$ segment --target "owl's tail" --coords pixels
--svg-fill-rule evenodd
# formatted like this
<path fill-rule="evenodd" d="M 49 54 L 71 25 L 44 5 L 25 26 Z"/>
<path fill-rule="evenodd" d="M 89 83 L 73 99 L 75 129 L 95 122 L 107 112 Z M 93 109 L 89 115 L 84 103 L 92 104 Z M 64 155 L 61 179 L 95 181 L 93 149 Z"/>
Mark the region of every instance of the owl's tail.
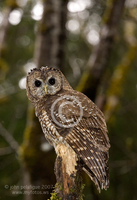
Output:
<path fill-rule="evenodd" d="M 100 194 L 102 188 L 103 189 L 107 190 L 107 189 L 109 186 L 109 177 L 106 178 L 105 183 L 103 180 L 103 182 L 98 180 L 94 174 L 93 173 L 88 167 L 84 166 L 83 169 L 88 175 L 92 181 L 93 181 L 99 192 Z"/>

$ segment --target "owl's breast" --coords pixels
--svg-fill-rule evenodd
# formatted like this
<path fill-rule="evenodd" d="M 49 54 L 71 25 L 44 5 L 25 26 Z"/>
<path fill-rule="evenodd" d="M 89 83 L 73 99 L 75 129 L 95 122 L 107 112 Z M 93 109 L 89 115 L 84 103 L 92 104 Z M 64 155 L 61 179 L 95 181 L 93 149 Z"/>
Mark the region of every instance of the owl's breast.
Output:
<path fill-rule="evenodd" d="M 60 143 L 61 143 L 65 140 L 64 139 L 58 132 L 55 126 L 51 121 L 48 116 L 46 111 L 44 110 L 42 110 L 42 112 L 38 117 L 39 120 L 42 128 L 43 132 L 44 133 L 46 138 L 51 145 L 55 147 Z"/>

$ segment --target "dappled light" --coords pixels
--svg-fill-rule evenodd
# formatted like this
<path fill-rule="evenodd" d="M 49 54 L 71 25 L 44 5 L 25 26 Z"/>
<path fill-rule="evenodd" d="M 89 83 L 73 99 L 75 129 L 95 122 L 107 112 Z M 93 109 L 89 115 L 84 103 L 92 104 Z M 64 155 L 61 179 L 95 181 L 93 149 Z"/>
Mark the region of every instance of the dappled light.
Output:
<path fill-rule="evenodd" d="M 99 33 L 97 31 L 93 30 L 92 30 L 88 33 L 87 38 L 88 42 L 92 44 L 93 45 L 97 45 L 99 42 Z"/>
<path fill-rule="evenodd" d="M 33 8 L 31 12 L 31 15 L 34 20 L 39 21 L 41 19 L 43 11 L 43 6 L 41 2 L 40 1 L 37 3 L 36 4 Z"/>
<path fill-rule="evenodd" d="M 23 67 L 24 70 L 27 75 L 29 71 L 30 73 L 31 69 L 36 68 L 36 64 L 33 62 L 28 61 Z"/>
<path fill-rule="evenodd" d="M 12 11 L 9 16 L 9 20 L 10 24 L 15 25 L 19 24 L 21 20 L 22 14 L 22 10 L 20 9 L 16 9 Z"/>
<path fill-rule="evenodd" d="M 17 4 L 21 7 L 23 7 L 27 4 L 28 0 L 22 0 L 24 1 L 20 0 L 17 0 Z"/>
<path fill-rule="evenodd" d="M 3 16 L 1 12 L 0 13 L 0 24 L 1 24 L 3 20 Z"/>
<path fill-rule="evenodd" d="M 69 5 L 67 6 L 69 11 L 73 13 L 78 12 L 80 12 L 86 9 L 87 8 L 91 8 L 94 3 L 92 2 L 94 1 L 88 0 L 84 0 L 86 1 L 80 0 L 73 0 L 75 1 L 71 1 L 67 4 Z"/>
<path fill-rule="evenodd" d="M 79 33 L 80 29 L 79 30 L 80 27 L 79 22 L 76 20 L 70 20 L 68 21 L 66 26 L 68 30 L 75 33 Z"/>
<path fill-rule="evenodd" d="M 26 89 L 26 77 L 22 77 L 24 78 L 20 79 L 19 84 L 20 89 Z"/>

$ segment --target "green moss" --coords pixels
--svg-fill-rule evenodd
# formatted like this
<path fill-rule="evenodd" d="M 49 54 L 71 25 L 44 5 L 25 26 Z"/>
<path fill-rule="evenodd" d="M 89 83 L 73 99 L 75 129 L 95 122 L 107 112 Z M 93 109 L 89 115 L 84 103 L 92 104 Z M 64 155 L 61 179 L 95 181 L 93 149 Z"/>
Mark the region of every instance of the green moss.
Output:
<path fill-rule="evenodd" d="M 57 182 L 55 185 L 54 190 L 54 192 L 57 188 L 59 191 L 63 191 L 63 184 Z"/>
<path fill-rule="evenodd" d="M 113 7 L 113 2 L 115 1 L 111 0 L 107 0 L 106 4 L 106 8 L 105 12 L 103 16 L 102 22 L 104 23 L 102 24 L 106 24 L 109 20 L 110 18 L 110 14 Z"/>
<path fill-rule="evenodd" d="M 51 192 L 51 195 L 50 200 L 60 200 L 63 198 L 59 197 L 58 198 L 58 194 L 55 192 L 58 188 L 59 191 L 62 191 L 63 189 L 63 188 L 62 184 L 61 184 L 57 182 L 55 185 L 53 192 L 52 194 Z"/>
<path fill-rule="evenodd" d="M 91 80 L 91 75 L 89 69 L 85 71 L 82 76 L 79 83 L 78 84 L 76 88 L 77 91 L 83 92 L 84 90 L 88 85 L 90 78 Z"/>
<path fill-rule="evenodd" d="M 50 200 L 61 200 L 63 198 L 58 197 L 57 193 L 55 192 L 51 193 L 51 195 Z M 48 200 L 49 200 L 49 199 L 48 198 Z"/>

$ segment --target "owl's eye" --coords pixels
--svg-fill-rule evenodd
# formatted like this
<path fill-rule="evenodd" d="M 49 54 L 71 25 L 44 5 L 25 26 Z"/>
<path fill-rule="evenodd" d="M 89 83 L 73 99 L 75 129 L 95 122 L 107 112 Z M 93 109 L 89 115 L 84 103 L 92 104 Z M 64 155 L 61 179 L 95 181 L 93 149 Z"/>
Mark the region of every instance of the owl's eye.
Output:
<path fill-rule="evenodd" d="M 40 87 L 42 83 L 40 80 L 36 80 L 35 82 L 35 86 L 38 87 Z"/>
<path fill-rule="evenodd" d="M 54 85 L 55 83 L 55 77 L 54 79 L 53 77 L 48 80 L 48 81 L 50 85 Z"/>

